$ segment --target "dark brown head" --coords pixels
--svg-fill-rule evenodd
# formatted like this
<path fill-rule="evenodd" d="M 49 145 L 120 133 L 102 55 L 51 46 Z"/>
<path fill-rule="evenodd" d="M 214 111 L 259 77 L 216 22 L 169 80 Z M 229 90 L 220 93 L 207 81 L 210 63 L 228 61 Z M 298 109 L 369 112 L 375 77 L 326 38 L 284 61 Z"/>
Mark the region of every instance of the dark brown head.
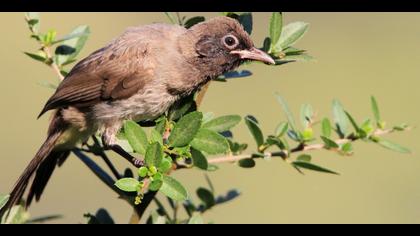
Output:
<path fill-rule="evenodd" d="M 191 42 L 194 46 L 194 60 L 204 68 L 216 73 L 212 75 L 217 76 L 235 68 L 243 62 L 247 60 L 255 60 L 270 64 L 274 64 L 274 60 L 264 52 L 254 47 L 254 45 L 250 37 L 236 19 L 221 16 L 223 17 L 217 17 L 198 24 L 189 29 L 187 33 L 190 37 Z"/>

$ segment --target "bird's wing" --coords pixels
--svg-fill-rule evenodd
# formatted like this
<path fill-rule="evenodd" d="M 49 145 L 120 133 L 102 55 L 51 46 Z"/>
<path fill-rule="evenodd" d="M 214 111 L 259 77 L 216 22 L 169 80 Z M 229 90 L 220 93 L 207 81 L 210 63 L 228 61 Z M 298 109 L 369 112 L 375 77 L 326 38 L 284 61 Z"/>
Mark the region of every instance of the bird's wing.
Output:
<path fill-rule="evenodd" d="M 83 107 L 93 105 L 103 101 L 115 100 L 127 98 L 133 95 L 143 88 L 147 81 L 153 77 L 150 70 L 146 69 L 145 62 L 147 60 L 147 44 L 135 42 L 128 39 L 114 42 L 108 46 L 93 53 L 75 66 L 61 83 L 52 97 L 47 102 L 39 116 L 52 109 L 69 106 Z"/>

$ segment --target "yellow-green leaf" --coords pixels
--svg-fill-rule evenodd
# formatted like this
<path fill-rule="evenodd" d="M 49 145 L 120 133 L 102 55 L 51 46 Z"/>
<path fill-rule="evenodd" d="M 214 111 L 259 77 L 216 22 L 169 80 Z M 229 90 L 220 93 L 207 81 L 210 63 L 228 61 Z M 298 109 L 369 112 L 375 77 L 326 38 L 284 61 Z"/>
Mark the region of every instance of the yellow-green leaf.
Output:
<path fill-rule="evenodd" d="M 187 199 L 188 195 L 186 189 L 176 180 L 175 179 L 168 176 L 163 176 L 162 180 L 163 182 L 162 186 L 160 188 L 160 192 L 161 192 L 170 198 L 177 201 L 183 201 Z"/>

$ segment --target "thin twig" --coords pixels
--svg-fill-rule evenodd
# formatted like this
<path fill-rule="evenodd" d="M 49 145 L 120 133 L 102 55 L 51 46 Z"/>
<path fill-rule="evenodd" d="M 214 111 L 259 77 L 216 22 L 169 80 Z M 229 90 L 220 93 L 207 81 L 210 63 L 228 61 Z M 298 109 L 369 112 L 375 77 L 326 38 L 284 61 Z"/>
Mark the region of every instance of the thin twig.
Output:
<path fill-rule="evenodd" d="M 243 154 L 241 155 L 235 155 L 221 156 L 209 159 L 208 162 L 210 164 L 216 164 L 230 162 L 234 162 L 250 158 L 258 157 L 261 155 L 251 154 Z M 325 148 L 325 144 L 312 144 L 310 145 L 300 145 L 290 150 L 291 153 L 300 152 L 304 151 L 319 150 Z M 273 152 L 265 152 L 264 154 L 265 156 L 274 157 L 280 157 L 284 158 L 288 156 L 288 154 L 287 150 L 281 150 L 283 151 Z M 381 136 L 394 132 L 394 130 L 392 129 L 382 130 L 378 129 L 372 134 L 375 136 Z M 358 138 L 350 139 L 345 138 L 347 139 L 339 139 L 334 141 L 338 144 L 342 144 L 355 141 L 359 139 Z"/>
<path fill-rule="evenodd" d="M 48 58 L 51 62 L 49 65 L 54 71 L 57 75 L 59 77 L 60 81 L 64 80 L 64 76 L 61 73 L 60 69 L 53 59 L 50 48 L 49 46 L 43 46 L 42 48 L 43 50 L 46 54 Z"/>

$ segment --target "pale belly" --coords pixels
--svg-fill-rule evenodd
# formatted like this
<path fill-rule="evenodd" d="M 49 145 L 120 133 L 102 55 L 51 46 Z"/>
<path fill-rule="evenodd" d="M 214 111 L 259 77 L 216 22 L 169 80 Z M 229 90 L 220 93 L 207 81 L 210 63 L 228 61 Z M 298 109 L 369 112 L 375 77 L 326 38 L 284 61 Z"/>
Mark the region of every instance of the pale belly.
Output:
<path fill-rule="evenodd" d="M 102 120 L 126 120 L 128 119 L 136 121 L 151 119 L 155 118 L 162 114 L 169 109 L 169 107 L 179 98 L 176 96 L 174 96 L 166 92 L 166 88 L 158 89 L 147 89 L 142 93 L 136 94 L 129 98 L 124 100 L 116 101 L 109 103 L 103 103 L 96 105 L 93 110 L 95 119 Z"/>
<path fill-rule="evenodd" d="M 179 97 L 170 94 L 163 88 L 155 87 L 155 89 L 146 89 L 141 93 L 136 94 L 127 99 L 109 102 L 103 102 L 98 104 L 93 107 L 89 115 L 87 129 L 80 129 L 80 126 L 76 125 L 76 122 L 72 122 L 72 127 L 63 136 L 59 146 L 66 147 L 74 146 L 82 141 L 86 140 L 91 135 L 99 131 L 102 136 L 105 143 L 109 145 L 116 144 L 116 135 L 121 128 L 125 120 L 133 120 L 137 122 L 139 121 L 153 119 L 158 117 L 169 109 L 172 104 L 177 101 Z"/>

